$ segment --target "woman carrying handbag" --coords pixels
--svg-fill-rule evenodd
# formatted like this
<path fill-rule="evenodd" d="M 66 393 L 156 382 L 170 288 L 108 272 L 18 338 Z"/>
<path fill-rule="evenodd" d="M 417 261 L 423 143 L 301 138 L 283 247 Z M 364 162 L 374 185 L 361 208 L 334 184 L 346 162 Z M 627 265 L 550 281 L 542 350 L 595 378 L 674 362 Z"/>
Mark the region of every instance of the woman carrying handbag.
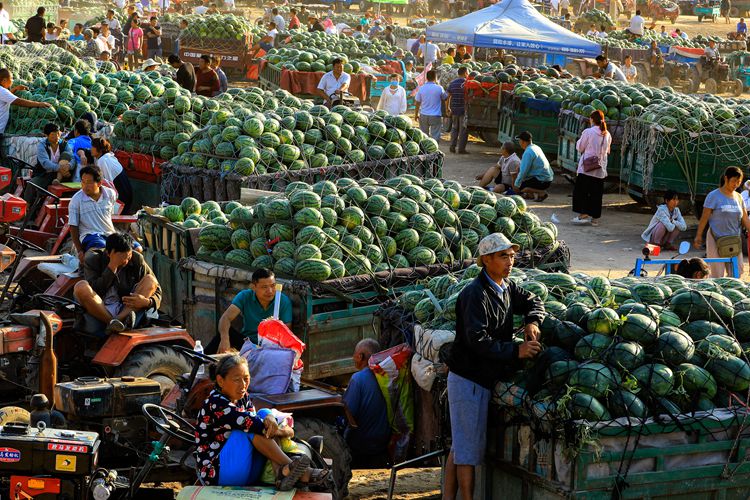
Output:
<path fill-rule="evenodd" d="M 612 140 L 611 135 L 608 131 L 604 116 L 601 111 L 597 110 L 590 115 L 590 127 L 584 130 L 576 145 L 580 156 L 576 180 L 573 193 L 573 211 L 579 214 L 570 222 L 580 225 L 588 224 L 596 226 L 601 215 L 604 181 L 607 175 L 607 158 Z"/>

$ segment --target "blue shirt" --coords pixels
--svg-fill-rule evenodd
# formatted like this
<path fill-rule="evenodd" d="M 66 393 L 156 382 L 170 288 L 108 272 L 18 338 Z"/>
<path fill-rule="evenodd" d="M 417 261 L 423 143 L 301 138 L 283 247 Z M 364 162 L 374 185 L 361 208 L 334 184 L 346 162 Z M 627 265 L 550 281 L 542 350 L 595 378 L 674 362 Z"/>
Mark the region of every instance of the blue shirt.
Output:
<path fill-rule="evenodd" d="M 519 172 L 514 186 L 520 187 L 523 181 L 529 178 L 535 178 L 542 182 L 551 182 L 553 179 L 553 173 L 548 161 L 540 147 L 534 144 L 530 144 L 525 150 L 522 156 Z"/>
<path fill-rule="evenodd" d="M 747 25 L 745 22 L 739 23 L 738 21 L 737 26 L 737 33 L 747 33 Z"/>
<path fill-rule="evenodd" d="M 713 210 L 709 219 L 709 225 L 711 230 L 716 238 L 727 236 L 733 236 L 740 235 L 741 231 L 742 205 L 741 197 L 737 193 L 733 193 L 732 197 L 728 197 L 719 189 L 715 189 L 708 194 L 704 202 L 703 207 Z"/>
<path fill-rule="evenodd" d="M 441 105 L 443 100 L 447 99 L 447 94 L 442 87 L 434 82 L 429 81 L 420 87 L 415 97 L 415 101 L 420 103 L 420 115 L 429 116 L 442 116 L 442 109 Z"/>
<path fill-rule="evenodd" d="M 464 89 L 466 78 L 456 78 L 449 84 L 447 92 L 450 94 L 450 109 L 452 114 L 458 116 L 463 116 L 465 112 Z"/>
<path fill-rule="evenodd" d="M 254 291 L 248 289 L 238 293 L 233 300 L 232 304 L 240 309 L 243 319 L 242 335 L 257 344 L 258 342 L 258 327 L 261 321 L 273 316 L 275 298 L 271 300 L 267 308 L 264 309 L 259 302 Z M 292 324 L 292 304 L 290 299 L 282 292 L 279 313 L 279 319 L 286 324 Z"/>
<path fill-rule="evenodd" d="M 80 179 L 79 169 L 78 168 L 80 160 L 77 153 L 81 150 L 86 150 L 90 151 L 92 144 L 90 136 L 79 136 L 68 141 L 67 151 L 72 155 L 71 163 L 72 181 L 79 181 Z"/>
<path fill-rule="evenodd" d="M 358 428 L 347 427 L 344 436 L 351 450 L 358 454 L 371 455 L 386 451 L 391 433 L 388 420 L 385 400 L 376 379 L 375 375 L 368 366 L 353 375 L 343 397 L 344 402 L 354 418 Z"/>
<path fill-rule="evenodd" d="M 507 287 L 504 283 L 500 284 L 499 284 L 493 280 L 485 270 L 484 272 L 490 284 L 501 296 L 504 294 Z"/>
<path fill-rule="evenodd" d="M 83 34 L 78 35 L 72 34 L 71 34 L 69 38 L 69 41 L 80 41 L 84 40 L 84 38 Z"/>

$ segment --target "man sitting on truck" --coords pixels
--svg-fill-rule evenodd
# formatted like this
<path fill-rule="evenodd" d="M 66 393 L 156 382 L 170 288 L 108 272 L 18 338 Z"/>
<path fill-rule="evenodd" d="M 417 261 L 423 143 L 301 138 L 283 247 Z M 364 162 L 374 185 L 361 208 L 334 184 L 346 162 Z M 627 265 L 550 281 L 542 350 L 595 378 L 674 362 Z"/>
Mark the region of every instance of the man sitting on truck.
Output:
<path fill-rule="evenodd" d="M 321 79 L 317 87 L 317 94 L 322 97 L 328 106 L 332 106 L 334 102 L 340 100 L 348 91 L 351 80 L 351 76 L 343 71 L 343 62 L 341 58 L 335 58 L 332 62 L 333 69 L 329 72 L 325 73 Z"/>
<path fill-rule="evenodd" d="M 239 350 L 247 339 L 256 344 L 259 344 L 258 333 L 258 327 L 261 321 L 272 317 L 274 312 L 276 289 L 276 282 L 274 272 L 263 267 L 254 271 L 251 277 L 250 289 L 244 290 L 237 294 L 230 305 L 220 318 L 219 325 L 219 332 L 205 348 L 205 352 L 209 354 L 228 352 L 231 348 Z M 291 328 L 292 320 L 292 302 L 285 294 L 281 293 L 279 312 L 279 319 Z M 240 334 L 231 328 L 233 321 L 241 314 L 243 321 L 243 326 Z"/>
<path fill-rule="evenodd" d="M 140 253 L 132 251 L 133 241 L 131 236 L 125 233 L 112 232 L 106 239 L 105 248 L 96 248 L 86 253 L 83 269 L 84 280 L 77 283 L 74 288 L 74 296 L 86 312 L 81 330 L 97 335 L 119 332 L 141 326 L 146 318 L 146 312 L 151 309 L 157 310 L 160 303 L 162 292 L 158 281 Z"/>

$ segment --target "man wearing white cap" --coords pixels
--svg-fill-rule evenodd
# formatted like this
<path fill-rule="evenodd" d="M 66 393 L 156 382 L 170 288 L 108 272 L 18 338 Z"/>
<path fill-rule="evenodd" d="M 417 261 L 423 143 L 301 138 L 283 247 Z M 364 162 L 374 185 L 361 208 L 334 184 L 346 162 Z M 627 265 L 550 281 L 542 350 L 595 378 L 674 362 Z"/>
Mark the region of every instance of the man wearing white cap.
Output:
<path fill-rule="evenodd" d="M 143 63 L 141 67 L 141 71 L 146 72 L 152 71 L 156 70 L 159 65 L 154 59 L 150 58 L 143 62 Z"/>
<path fill-rule="evenodd" d="M 512 269 L 515 253 L 519 248 L 500 233 L 492 233 L 479 242 L 477 263 L 484 271 L 460 292 L 456 305 L 456 337 L 448 359 L 448 393 L 452 438 L 452 448 L 447 461 L 444 499 L 456 499 L 458 490 L 462 499 L 474 499 L 474 469 L 483 462 L 486 445 L 487 416 L 491 392 L 496 382 L 510 376 L 520 368 L 522 360 L 534 358 L 541 350 L 539 326 L 545 315 L 543 303 L 539 297 L 521 288 L 508 278 Z M 525 342 L 518 344 L 513 341 L 513 314 L 523 315 Z"/>

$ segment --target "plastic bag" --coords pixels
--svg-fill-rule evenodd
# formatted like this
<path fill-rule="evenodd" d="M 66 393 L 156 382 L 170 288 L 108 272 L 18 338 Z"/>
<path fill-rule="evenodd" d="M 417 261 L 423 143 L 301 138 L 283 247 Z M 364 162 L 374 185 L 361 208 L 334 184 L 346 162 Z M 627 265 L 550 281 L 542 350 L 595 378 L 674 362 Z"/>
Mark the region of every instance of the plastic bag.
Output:
<path fill-rule="evenodd" d="M 431 361 L 418 354 L 415 354 L 412 359 L 411 364 L 411 372 L 418 385 L 424 390 L 429 392 L 431 389 L 436 376 L 434 365 Z"/>
<path fill-rule="evenodd" d="M 307 345 L 299 339 L 289 328 L 286 324 L 279 320 L 272 318 L 268 318 L 260 323 L 258 329 L 258 334 L 261 346 L 270 345 L 293 350 L 296 354 L 294 369 L 300 371 L 303 367 L 301 357 Z"/>

